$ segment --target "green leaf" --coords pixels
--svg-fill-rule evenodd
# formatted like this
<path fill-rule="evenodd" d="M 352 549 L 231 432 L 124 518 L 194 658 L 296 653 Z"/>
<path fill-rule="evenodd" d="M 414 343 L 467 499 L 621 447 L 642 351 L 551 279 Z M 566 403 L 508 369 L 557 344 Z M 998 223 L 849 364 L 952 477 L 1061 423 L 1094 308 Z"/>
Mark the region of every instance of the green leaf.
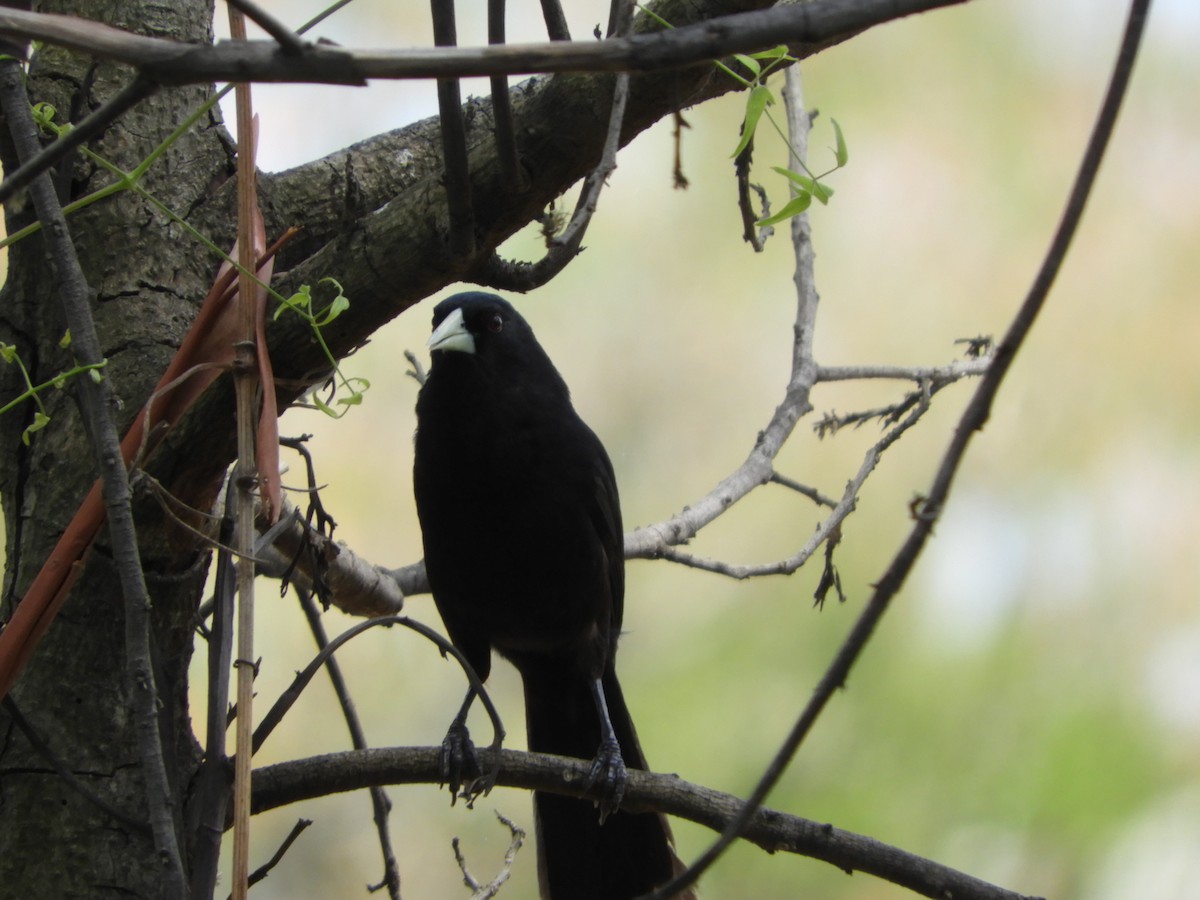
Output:
<path fill-rule="evenodd" d="M 809 193 L 825 206 L 834 193 L 834 189 L 815 179 L 782 167 L 773 167 L 774 171 L 785 176 L 795 183 L 801 192 Z"/>
<path fill-rule="evenodd" d="M 751 58 L 758 60 L 784 60 L 789 58 L 788 49 L 787 45 L 782 44 L 773 48 L 751 54 Z"/>
<path fill-rule="evenodd" d="M 842 130 L 836 119 L 831 118 L 831 122 L 835 135 L 836 147 L 834 152 L 836 161 L 839 168 L 847 165 L 848 159 L 848 150 Z"/>
<path fill-rule="evenodd" d="M 56 109 L 52 104 L 41 102 L 33 105 L 31 109 L 35 123 L 41 127 L 47 127 L 52 124 L 56 114 Z"/>
<path fill-rule="evenodd" d="M 348 309 L 350 305 L 349 299 L 345 296 L 342 286 L 335 278 L 327 277 L 321 279 L 320 284 L 331 284 L 337 289 L 337 294 L 320 315 L 314 318 L 314 325 L 319 328 L 327 325 Z"/>
<path fill-rule="evenodd" d="M 762 226 L 773 225 L 803 213 L 810 206 L 813 194 L 803 192 L 798 194 L 777 213 L 769 217 L 757 221 L 755 225 Z"/>
<path fill-rule="evenodd" d="M 315 394 L 312 394 L 310 398 L 314 406 L 319 410 L 328 416 L 335 419 L 339 418 L 339 414 Z"/>
<path fill-rule="evenodd" d="M 339 296 L 344 294 L 344 289 L 340 282 L 335 277 L 327 276 L 321 279 L 320 284 L 332 284 L 337 291 Z"/>
<path fill-rule="evenodd" d="M 774 104 L 774 98 L 771 92 L 765 85 L 757 84 L 749 91 L 741 138 L 735 150 L 731 156 L 736 158 L 743 152 L 752 140 L 759 120 L 766 107 Z"/>
<path fill-rule="evenodd" d="M 341 289 L 341 285 L 333 278 L 324 278 L 321 283 L 332 282 L 338 289 L 338 293 L 315 321 L 316 327 L 324 327 L 350 308 L 350 302 Z"/>
<path fill-rule="evenodd" d="M 99 384 L 103 381 L 103 376 L 98 368 L 89 368 L 88 373 L 89 377 L 94 383 Z"/>
<path fill-rule="evenodd" d="M 735 59 L 752 72 L 753 76 L 757 79 L 761 72 L 761 66 L 754 57 L 741 54 L 734 54 Z"/>
<path fill-rule="evenodd" d="M 58 342 L 58 346 L 62 349 L 66 349 L 70 347 L 72 340 L 71 332 L 68 327 Z"/>
<path fill-rule="evenodd" d="M 281 302 L 273 314 L 273 320 L 278 320 L 284 311 L 289 309 L 304 315 L 311 307 L 312 301 L 310 285 L 302 284 L 294 295 L 279 298 Z"/>
<path fill-rule="evenodd" d="M 52 379 L 52 384 L 55 389 L 62 390 L 65 386 L 68 379 L 66 373 L 61 373 Z"/>
<path fill-rule="evenodd" d="M 773 171 L 785 176 L 795 183 L 800 189 L 811 192 L 816 182 L 812 178 L 783 167 L 774 166 Z"/>
<path fill-rule="evenodd" d="M 27 447 L 30 443 L 31 435 L 45 427 L 50 421 L 50 417 L 39 410 L 35 412 L 33 421 L 24 431 L 22 435 L 22 441 Z"/>
<path fill-rule="evenodd" d="M 4 362 L 11 363 L 15 361 L 17 357 L 17 348 L 13 345 L 1 342 L 0 343 L 0 358 L 2 358 Z"/>
<path fill-rule="evenodd" d="M 343 294 L 339 294 L 331 303 L 325 312 L 322 324 L 328 324 L 350 308 L 350 300 Z"/>

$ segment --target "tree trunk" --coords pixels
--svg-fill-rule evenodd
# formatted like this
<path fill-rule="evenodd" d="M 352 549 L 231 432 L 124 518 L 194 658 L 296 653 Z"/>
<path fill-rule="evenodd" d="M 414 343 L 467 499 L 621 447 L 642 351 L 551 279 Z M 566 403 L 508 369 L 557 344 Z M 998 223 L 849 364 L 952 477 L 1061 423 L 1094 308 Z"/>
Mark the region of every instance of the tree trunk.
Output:
<path fill-rule="evenodd" d="M 0 884 L 11 897 L 159 896 L 159 867 L 145 823 L 139 753 L 127 709 L 122 596 L 103 532 L 82 575 L 11 696 L 22 717 L 86 788 L 130 817 L 124 823 L 67 785 L 6 712 L 0 712 Z M 71 215 L 68 224 L 94 299 L 93 312 L 108 364 L 104 371 L 123 405 L 117 416 L 123 432 L 178 344 L 212 278 L 215 264 L 170 222 L 129 191 Z M 0 488 L 6 524 L 4 618 L 21 596 L 97 475 L 71 387 L 44 395 L 51 422 L 25 445 L 21 436 L 35 409 L 29 403 L 0 417 Z M 150 517 L 141 516 L 142 552 L 154 609 L 156 662 L 164 743 L 178 809 L 198 755 L 187 715 L 186 677 L 195 610 L 208 560 L 192 543 L 172 546 Z M 35 385 L 72 366 L 71 350 L 59 347 L 65 328 L 52 265 L 37 234 L 11 248 L 9 275 L 0 300 L 0 339 L 17 347 Z M 30 97 L 56 106 L 58 122 L 78 120 L 130 81 L 130 72 L 46 46 L 34 55 L 29 78 Z M 220 127 L 191 129 L 146 177 L 145 188 L 183 213 L 197 204 L 232 171 L 230 143 Z M 209 87 L 162 91 L 114 124 L 91 148 L 125 170 L 132 169 L 209 95 Z M 138 2 L 88 4 L 90 14 L 121 28 L 209 41 L 211 5 L 203 0 Z M 89 194 L 115 177 L 77 154 L 54 174 L 63 202 Z M 9 233 L 29 222 L 33 212 L 19 199 L 6 207 Z M 24 388 L 14 364 L 0 370 L 2 396 L 13 397 Z M 5 169 L 12 171 L 12 148 L 5 146 Z"/>

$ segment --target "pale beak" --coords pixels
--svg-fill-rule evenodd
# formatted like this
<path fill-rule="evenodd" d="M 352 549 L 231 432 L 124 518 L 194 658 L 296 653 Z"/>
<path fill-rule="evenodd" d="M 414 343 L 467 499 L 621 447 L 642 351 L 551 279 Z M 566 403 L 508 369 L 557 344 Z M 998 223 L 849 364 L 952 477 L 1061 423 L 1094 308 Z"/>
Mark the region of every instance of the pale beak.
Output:
<path fill-rule="evenodd" d="M 452 311 L 434 330 L 427 343 L 430 351 L 459 351 L 473 354 L 475 350 L 475 339 L 465 325 L 464 316 L 461 308 Z"/>

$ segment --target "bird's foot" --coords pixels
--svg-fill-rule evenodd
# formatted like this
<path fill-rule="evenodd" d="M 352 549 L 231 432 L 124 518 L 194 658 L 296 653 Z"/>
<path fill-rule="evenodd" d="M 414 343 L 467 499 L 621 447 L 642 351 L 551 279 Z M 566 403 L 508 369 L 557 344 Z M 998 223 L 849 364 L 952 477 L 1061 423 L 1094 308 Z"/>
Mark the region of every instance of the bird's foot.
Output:
<path fill-rule="evenodd" d="M 628 773 L 618 744 L 615 739 L 602 742 L 592 763 L 585 786 L 587 790 L 596 792 L 595 805 L 599 808 L 600 821 L 602 825 L 607 817 L 618 809 L 623 798 L 628 781 Z"/>
<path fill-rule="evenodd" d="M 470 809 L 478 796 L 487 794 L 494 784 L 496 772 L 483 773 L 475 748 L 465 724 L 455 722 L 450 727 L 441 745 L 441 782 L 449 786 L 452 806 L 460 796 Z"/>

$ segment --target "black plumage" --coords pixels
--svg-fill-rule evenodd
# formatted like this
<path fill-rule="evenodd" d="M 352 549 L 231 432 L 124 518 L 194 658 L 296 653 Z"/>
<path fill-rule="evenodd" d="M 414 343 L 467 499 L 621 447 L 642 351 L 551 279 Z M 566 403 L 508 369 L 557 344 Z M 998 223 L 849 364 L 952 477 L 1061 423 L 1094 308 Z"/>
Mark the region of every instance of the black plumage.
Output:
<path fill-rule="evenodd" d="M 414 487 L 429 579 L 437 606 L 451 638 L 483 680 L 489 675 L 493 648 L 514 664 L 523 678 L 529 749 L 593 760 L 592 776 L 603 814 L 619 804 L 626 767 L 647 767 L 613 667 L 624 597 L 623 531 L 614 470 L 601 442 L 575 412 L 566 385 L 523 318 L 499 296 L 467 292 L 449 298 L 434 308 L 431 370 L 418 398 Z M 543 896 L 559 900 L 616 900 L 637 896 L 670 879 L 678 864 L 664 816 L 618 810 L 602 817 L 587 800 L 535 793 L 540 881 Z M 464 719 L 469 697 L 447 740 L 465 739 Z"/>

